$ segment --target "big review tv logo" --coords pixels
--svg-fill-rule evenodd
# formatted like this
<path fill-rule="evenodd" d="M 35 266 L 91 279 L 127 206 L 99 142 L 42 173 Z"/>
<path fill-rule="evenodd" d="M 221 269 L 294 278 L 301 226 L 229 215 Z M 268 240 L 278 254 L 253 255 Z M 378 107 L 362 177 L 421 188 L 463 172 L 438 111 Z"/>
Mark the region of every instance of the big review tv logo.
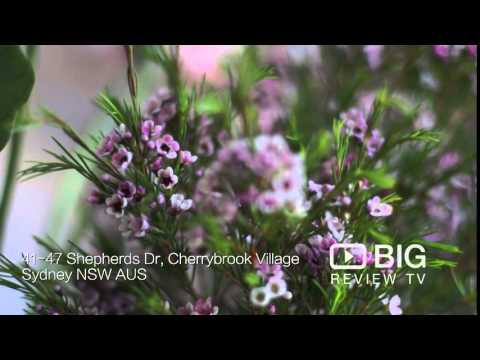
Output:
<path fill-rule="evenodd" d="M 410 268 L 414 269 L 425 268 L 426 264 L 425 248 L 421 245 L 417 244 L 411 244 L 406 247 L 404 251 L 402 245 L 397 245 L 396 259 L 394 256 L 394 246 L 383 244 L 375 244 L 372 254 L 375 268 L 380 269 L 387 269 L 394 260 L 397 267 L 402 267 L 404 262 Z M 364 244 L 356 243 L 338 243 L 330 246 L 330 267 L 334 270 L 361 270 L 367 267 L 368 257 L 368 250 Z M 412 262 L 412 251 L 417 250 L 421 254 L 415 254 Z M 343 252 L 343 258 L 341 255 Z"/>

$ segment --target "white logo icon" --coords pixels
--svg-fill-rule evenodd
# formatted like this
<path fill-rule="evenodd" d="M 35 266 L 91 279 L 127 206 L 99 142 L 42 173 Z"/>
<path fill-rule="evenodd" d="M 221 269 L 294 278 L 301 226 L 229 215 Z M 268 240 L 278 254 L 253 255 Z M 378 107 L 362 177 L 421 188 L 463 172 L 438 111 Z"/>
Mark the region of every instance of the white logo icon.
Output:
<path fill-rule="evenodd" d="M 367 265 L 367 249 L 365 245 L 356 243 L 358 244 L 333 244 L 330 248 L 330 267 L 335 270 L 359 270 L 364 269 Z M 343 254 L 344 264 L 336 264 L 335 261 L 341 259 L 341 256 L 334 256 L 340 253 L 343 248 Z M 355 263 L 349 263 L 353 259 L 357 260 Z M 362 261 L 358 264 L 358 260 Z"/>

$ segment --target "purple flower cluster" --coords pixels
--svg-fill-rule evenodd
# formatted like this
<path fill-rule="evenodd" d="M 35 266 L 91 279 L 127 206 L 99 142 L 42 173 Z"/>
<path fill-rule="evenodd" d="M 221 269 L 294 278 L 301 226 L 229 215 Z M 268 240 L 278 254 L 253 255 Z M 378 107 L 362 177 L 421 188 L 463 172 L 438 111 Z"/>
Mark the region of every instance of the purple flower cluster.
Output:
<path fill-rule="evenodd" d="M 242 204 L 249 204 L 267 214 L 282 210 L 301 215 L 307 208 L 304 190 L 306 180 L 303 159 L 300 155 L 292 153 L 283 137 L 279 135 L 261 135 L 253 140 L 253 146 L 246 140 L 235 140 L 228 143 L 219 151 L 216 161 L 207 169 L 204 175 L 197 185 L 195 198 L 196 202 L 212 207 L 228 221 L 232 219 Z M 226 180 L 237 196 L 228 196 L 225 187 Z"/>
<path fill-rule="evenodd" d="M 317 235 L 312 236 L 308 241 L 308 245 L 306 244 L 296 244 L 295 249 L 296 253 L 304 259 L 309 267 L 310 271 L 317 277 L 325 263 L 325 259 L 328 258 L 331 246 L 338 242 L 329 231 L 325 236 Z"/>
<path fill-rule="evenodd" d="M 186 198 L 184 194 L 172 192 L 179 182 L 179 177 L 173 169 L 178 163 L 181 169 L 186 166 L 190 166 L 196 162 L 198 158 L 189 151 L 180 149 L 180 144 L 169 134 L 164 132 L 168 122 L 176 115 L 176 100 L 161 90 L 157 95 L 149 99 L 145 105 L 145 114 L 138 126 L 140 144 L 136 142 L 132 135 L 132 131 L 122 124 L 103 138 L 97 151 L 98 155 L 111 163 L 118 171 L 123 179 L 119 179 L 118 174 L 114 175 L 105 174 L 101 179 L 104 185 L 104 190 L 94 189 L 88 197 L 88 201 L 93 204 L 103 204 L 106 208 L 106 213 L 122 220 L 119 229 L 123 235 L 131 239 L 144 237 L 151 229 L 151 216 L 159 206 L 168 206 L 171 214 L 177 215 L 191 209 L 194 201 Z M 147 188 L 135 183 L 138 179 L 138 173 L 145 174 L 142 184 L 148 184 Z M 142 201 L 147 197 L 156 200 L 143 207 Z M 141 159 L 134 159 L 136 153 L 140 153 Z M 168 203 L 165 197 L 169 197 Z"/>
<path fill-rule="evenodd" d="M 353 108 L 348 111 L 341 114 L 340 116 L 344 123 L 344 131 L 346 134 L 355 138 L 366 146 L 368 156 L 373 157 L 376 153 L 384 144 L 385 140 L 378 129 L 373 129 L 368 137 L 367 135 L 368 131 L 367 116 L 365 111 L 360 108 Z"/>
<path fill-rule="evenodd" d="M 258 112 L 258 121 L 260 129 L 262 133 L 271 133 L 276 123 L 287 115 L 285 101 L 286 94 L 284 92 L 284 84 L 279 80 L 267 79 L 258 83 L 252 94 L 253 99 L 257 106 Z"/>

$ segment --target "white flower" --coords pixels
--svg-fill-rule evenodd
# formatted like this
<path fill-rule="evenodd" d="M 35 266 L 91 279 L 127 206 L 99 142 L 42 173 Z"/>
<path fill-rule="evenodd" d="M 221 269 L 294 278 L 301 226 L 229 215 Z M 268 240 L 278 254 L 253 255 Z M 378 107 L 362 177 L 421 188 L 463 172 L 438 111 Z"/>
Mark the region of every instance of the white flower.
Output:
<path fill-rule="evenodd" d="M 174 210 L 178 212 L 183 212 L 187 211 L 191 208 L 193 204 L 193 200 L 189 199 L 185 199 L 185 196 L 182 194 L 173 194 L 170 199 L 171 205 Z"/>
<path fill-rule="evenodd" d="M 174 173 L 172 168 L 170 167 L 165 168 L 167 169 L 160 169 L 157 174 L 158 178 L 157 184 L 158 183 L 165 189 L 170 189 L 174 187 L 178 182 L 178 178 Z"/>
<path fill-rule="evenodd" d="M 273 299 L 277 298 L 282 297 L 287 293 L 287 284 L 285 280 L 279 277 L 274 276 L 269 279 L 267 284 L 265 287 L 267 293 L 269 298 Z"/>
<path fill-rule="evenodd" d="M 265 287 L 259 287 L 251 290 L 250 296 L 250 300 L 253 305 L 256 306 L 261 307 L 265 307 L 269 304 L 271 299 L 268 292 Z"/>

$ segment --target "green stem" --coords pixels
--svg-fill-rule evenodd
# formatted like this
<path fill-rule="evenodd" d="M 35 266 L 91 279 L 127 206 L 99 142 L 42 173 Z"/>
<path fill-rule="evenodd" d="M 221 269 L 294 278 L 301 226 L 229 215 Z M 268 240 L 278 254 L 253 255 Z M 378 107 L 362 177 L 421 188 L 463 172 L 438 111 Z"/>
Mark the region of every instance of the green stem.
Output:
<path fill-rule="evenodd" d="M 9 210 L 11 199 L 14 191 L 16 175 L 18 168 L 24 136 L 23 132 L 15 132 L 12 136 L 10 146 L 7 171 L 4 184 L 0 207 L 0 253 L 2 252 L 3 240 L 6 226 L 8 218 L 7 214 Z M 37 46 L 33 45 L 27 45 L 25 49 L 25 54 L 30 61 L 34 60 L 36 54 Z M 25 115 L 25 112 L 28 107 L 28 102 L 24 107 L 17 112 L 16 117 Z"/>
<path fill-rule="evenodd" d="M 9 209 L 10 204 L 14 190 L 15 183 L 15 179 L 18 168 L 23 140 L 23 135 L 22 131 L 17 133 L 13 134 L 11 141 L 10 146 L 7 171 L 4 185 L 3 189 L 2 200 L 0 204 L 0 252 L 2 251 L 2 247 L 5 229 L 8 218 L 7 214 Z"/>

